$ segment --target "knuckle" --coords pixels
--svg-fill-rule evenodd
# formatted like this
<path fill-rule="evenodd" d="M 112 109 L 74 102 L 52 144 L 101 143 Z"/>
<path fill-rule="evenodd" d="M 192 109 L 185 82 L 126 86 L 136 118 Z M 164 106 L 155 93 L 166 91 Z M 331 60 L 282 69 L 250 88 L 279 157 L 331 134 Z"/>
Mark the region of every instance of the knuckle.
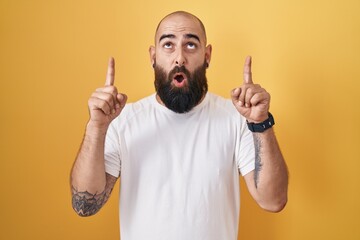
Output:
<path fill-rule="evenodd" d="M 106 99 L 104 100 L 110 103 L 113 101 L 113 97 L 112 94 L 108 93 L 107 92 L 104 99 Z"/>
<path fill-rule="evenodd" d="M 101 101 L 99 104 L 99 106 L 103 111 L 108 112 L 109 108 L 109 106 L 105 101 Z"/>
<path fill-rule="evenodd" d="M 109 92 L 113 92 L 111 93 L 116 92 L 117 92 L 117 88 L 114 86 L 112 85 L 107 87 Z"/>
<path fill-rule="evenodd" d="M 248 88 L 247 84 L 245 84 L 240 87 L 241 91 L 241 94 L 243 94 L 246 90 Z"/>
<path fill-rule="evenodd" d="M 242 91 L 242 92 L 239 96 L 238 98 L 241 100 L 243 100 L 245 97 L 245 91 Z"/>
<path fill-rule="evenodd" d="M 253 85 L 248 83 L 246 85 L 245 83 L 244 90 L 245 92 L 249 91 L 249 89 L 253 88 Z"/>
<path fill-rule="evenodd" d="M 98 99 L 95 97 L 91 96 L 88 100 L 88 104 L 91 105 L 96 105 Z"/>

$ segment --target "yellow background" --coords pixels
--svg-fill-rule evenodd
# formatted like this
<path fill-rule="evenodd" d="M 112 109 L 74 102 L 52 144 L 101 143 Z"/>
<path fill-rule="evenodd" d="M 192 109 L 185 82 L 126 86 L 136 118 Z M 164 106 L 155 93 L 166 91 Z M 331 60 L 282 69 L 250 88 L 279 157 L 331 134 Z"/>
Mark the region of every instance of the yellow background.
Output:
<path fill-rule="evenodd" d="M 243 63 L 246 55 L 253 55 L 253 79 L 272 94 L 271 111 L 275 117 L 277 135 L 290 172 L 289 201 L 284 211 L 278 214 L 265 213 L 253 201 L 242 183 L 242 202 L 239 239 L 360 239 L 360 139 L 360 10 L 360 0 L 251 1 L 237 0 L 132 1 L 46 0 L 0 0 L 0 147 L 1 151 L 0 172 L 0 239 L 119 239 L 118 214 L 118 189 L 116 189 L 107 205 L 93 218 L 80 218 L 72 211 L 69 187 L 69 172 L 81 141 L 85 125 L 88 118 L 87 99 L 94 89 L 103 85 L 108 57 L 113 55 L 116 60 L 116 85 L 132 102 L 153 92 L 153 74 L 148 55 L 148 46 L 153 43 L 154 30 L 158 22 L 165 14 L 177 10 L 187 10 L 200 17 L 207 28 L 209 42 L 213 44 L 213 54 L 208 76 L 211 91 L 226 97 L 231 89 L 241 84 Z"/>

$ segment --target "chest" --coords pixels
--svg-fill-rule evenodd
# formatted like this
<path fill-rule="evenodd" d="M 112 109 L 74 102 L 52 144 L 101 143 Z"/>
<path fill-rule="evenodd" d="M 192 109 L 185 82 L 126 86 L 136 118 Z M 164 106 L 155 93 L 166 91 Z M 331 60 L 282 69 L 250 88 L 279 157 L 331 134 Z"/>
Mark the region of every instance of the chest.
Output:
<path fill-rule="evenodd" d="M 222 116 L 217 116 L 206 114 L 200 114 L 183 118 L 172 118 L 160 116 L 153 114 L 135 119 L 125 128 L 123 132 L 125 144 L 122 144 L 122 158 L 121 162 L 122 170 L 122 175 L 128 171 L 143 176 L 149 174 L 156 175 L 158 179 L 180 178 L 189 179 L 189 176 L 197 176 L 201 174 L 207 179 L 212 179 L 216 181 L 224 175 L 231 175 L 236 165 L 234 162 L 234 154 L 236 143 L 237 126 L 232 120 Z M 140 120 L 146 118 L 146 122 Z"/>

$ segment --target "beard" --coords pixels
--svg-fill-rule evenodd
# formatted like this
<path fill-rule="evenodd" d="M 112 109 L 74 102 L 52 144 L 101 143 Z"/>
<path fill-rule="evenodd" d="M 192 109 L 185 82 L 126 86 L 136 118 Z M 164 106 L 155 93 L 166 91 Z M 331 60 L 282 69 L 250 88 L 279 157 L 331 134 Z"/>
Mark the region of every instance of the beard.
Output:
<path fill-rule="evenodd" d="M 167 108 L 177 113 L 185 113 L 190 111 L 194 107 L 199 104 L 203 97 L 207 93 L 208 89 L 206 74 L 207 65 L 205 60 L 203 65 L 195 69 L 193 73 L 191 73 L 183 66 L 177 66 L 167 74 L 164 69 L 159 66 L 155 65 L 154 69 L 155 73 L 155 87 L 157 94 L 160 98 Z M 184 86 L 180 87 L 176 87 L 172 82 L 176 73 L 182 73 L 186 75 L 187 81 Z"/>

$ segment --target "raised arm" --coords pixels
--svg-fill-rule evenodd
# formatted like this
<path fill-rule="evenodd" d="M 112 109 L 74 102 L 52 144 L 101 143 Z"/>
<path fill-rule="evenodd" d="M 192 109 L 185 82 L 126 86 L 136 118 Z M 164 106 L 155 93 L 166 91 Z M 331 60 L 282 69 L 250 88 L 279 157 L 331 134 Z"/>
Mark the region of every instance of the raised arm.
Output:
<path fill-rule="evenodd" d="M 98 212 L 108 199 L 110 195 L 117 178 L 105 172 L 104 150 L 105 138 L 107 130 L 111 121 L 119 115 L 125 105 L 127 99 L 126 95 L 119 93 L 114 85 L 115 67 L 114 59 L 110 58 L 108 65 L 106 80 L 104 87 L 96 89 L 88 100 L 88 104 L 90 116 L 81 146 L 71 171 L 71 175 L 70 180 L 72 196 L 72 205 L 77 214 L 81 216 L 90 216 Z"/>
<path fill-rule="evenodd" d="M 281 211 L 285 206 L 287 202 L 288 176 L 287 168 L 272 127 L 262 132 L 253 132 L 255 151 L 255 170 L 244 176 L 249 191 L 258 204 L 264 209 L 273 212 Z M 270 94 L 258 84 L 254 84 L 252 80 L 251 67 L 251 57 L 247 57 L 244 66 L 244 80 L 242 86 L 233 90 L 231 96 L 234 105 L 239 112 L 246 118 L 248 122 L 256 123 L 260 123 L 268 119 L 269 115 Z"/>

